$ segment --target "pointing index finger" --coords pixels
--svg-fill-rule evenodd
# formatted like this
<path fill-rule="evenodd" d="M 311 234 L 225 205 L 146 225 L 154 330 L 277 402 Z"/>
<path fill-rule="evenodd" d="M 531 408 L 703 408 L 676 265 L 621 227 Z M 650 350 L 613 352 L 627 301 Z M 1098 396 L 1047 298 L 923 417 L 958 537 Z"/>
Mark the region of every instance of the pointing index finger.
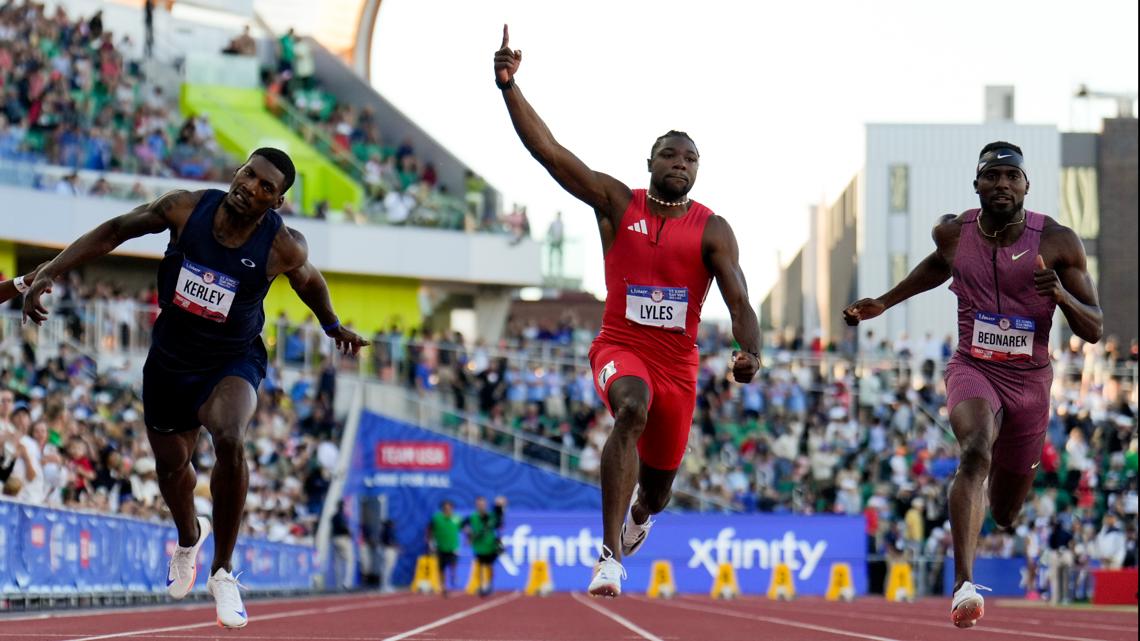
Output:
<path fill-rule="evenodd" d="M 508 48 L 509 36 L 508 25 L 504 23 L 503 32 L 503 37 L 502 41 L 501 48 Z"/>

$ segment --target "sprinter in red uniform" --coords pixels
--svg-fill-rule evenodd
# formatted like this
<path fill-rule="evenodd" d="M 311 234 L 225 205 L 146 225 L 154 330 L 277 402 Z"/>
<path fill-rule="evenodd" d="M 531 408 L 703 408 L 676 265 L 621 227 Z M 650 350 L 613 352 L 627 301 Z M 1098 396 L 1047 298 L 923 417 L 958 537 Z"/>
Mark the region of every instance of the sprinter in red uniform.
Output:
<path fill-rule="evenodd" d="M 1075 335 L 1095 344 L 1102 335 L 1102 315 L 1080 238 L 1073 231 L 1042 214 L 1026 210 L 1023 204 L 1030 185 L 1020 147 L 1000 140 L 982 148 L 973 183 L 982 208 L 944 216 L 932 231 L 936 247 L 902 282 L 879 298 L 858 300 L 842 312 L 849 325 L 878 316 L 891 307 L 952 278 L 951 289 L 958 298 L 958 348 L 946 368 L 947 404 L 951 425 L 961 449 L 961 460 L 949 495 L 956 575 L 951 620 L 959 628 L 973 627 L 984 614 L 984 601 L 973 581 L 973 560 L 986 505 L 985 481 L 992 515 L 999 527 L 1012 527 L 1036 476 L 1049 419 L 1049 390 L 1053 379 L 1048 342 L 1053 313 L 1059 306 Z"/>
<path fill-rule="evenodd" d="M 699 354 L 695 342 L 703 303 L 714 276 L 732 316 L 733 334 L 741 348 L 734 358 L 733 371 L 737 382 L 748 383 L 760 367 L 758 321 L 748 299 L 745 279 L 739 267 L 737 242 L 727 222 L 687 196 L 696 178 L 699 156 L 695 143 L 684 132 L 670 131 L 656 140 L 647 161 L 650 178 L 648 190 L 633 190 L 615 178 L 593 170 L 559 144 L 514 83 L 522 52 L 509 49 L 506 25 L 501 48 L 495 55 L 495 77 L 516 130 L 524 145 L 564 189 L 594 209 L 603 245 L 607 290 L 603 326 L 589 353 L 597 390 L 616 420 L 602 453 L 603 548 L 588 590 L 593 596 L 619 596 L 624 570 L 620 560 L 640 549 L 652 524 L 651 515 L 661 512 L 669 502 L 673 480 L 685 452 L 695 404 Z"/>

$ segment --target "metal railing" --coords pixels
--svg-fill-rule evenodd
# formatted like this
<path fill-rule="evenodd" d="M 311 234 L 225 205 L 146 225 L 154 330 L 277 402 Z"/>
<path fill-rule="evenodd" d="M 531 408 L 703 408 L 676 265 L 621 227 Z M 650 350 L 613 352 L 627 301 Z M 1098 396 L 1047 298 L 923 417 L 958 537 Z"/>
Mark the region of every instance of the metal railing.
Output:
<path fill-rule="evenodd" d="M 274 114 L 284 123 L 296 132 L 309 144 L 325 155 L 358 182 L 362 182 L 365 174 L 364 165 L 355 158 L 350 150 L 340 148 L 329 134 L 322 129 L 319 124 L 304 114 L 291 103 L 287 96 L 281 95 L 275 104 L 275 108 L 281 110 L 280 114 Z"/>
<path fill-rule="evenodd" d="M 423 396 L 395 385 L 353 375 L 342 376 L 355 385 L 363 386 L 364 409 L 405 421 L 432 432 L 452 437 L 470 445 L 494 452 L 582 482 L 597 486 L 598 478 L 584 473 L 576 467 L 576 461 L 581 455 L 581 448 L 564 446 L 545 438 L 490 423 L 476 414 L 458 411 L 444 405 L 434 398 Z M 701 492 L 675 487 L 673 496 L 677 504 L 705 511 L 738 512 L 738 508 L 720 498 Z"/>

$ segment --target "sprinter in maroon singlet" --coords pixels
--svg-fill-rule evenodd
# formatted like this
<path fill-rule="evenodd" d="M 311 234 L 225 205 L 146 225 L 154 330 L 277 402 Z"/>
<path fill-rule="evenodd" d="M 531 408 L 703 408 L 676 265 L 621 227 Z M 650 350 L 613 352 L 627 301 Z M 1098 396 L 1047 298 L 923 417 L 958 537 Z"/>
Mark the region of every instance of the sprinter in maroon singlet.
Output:
<path fill-rule="evenodd" d="M 958 298 L 959 345 L 946 370 L 947 402 L 952 427 L 961 448 L 961 461 L 949 495 L 956 574 L 951 621 L 960 628 L 973 627 L 984 614 L 984 603 L 971 576 L 977 540 L 985 513 L 984 481 L 989 480 L 988 497 L 993 520 L 1002 528 L 1012 527 L 1031 488 L 1046 434 L 1052 373 L 1048 343 L 1053 311 L 1059 306 L 1075 334 L 1091 343 L 1101 340 L 1102 315 L 1079 236 L 1045 215 L 1023 209 L 1029 185 L 1021 149 L 1005 141 L 987 144 L 980 155 L 974 185 L 982 208 L 943 217 L 932 231 L 937 248 L 897 286 L 879 298 L 858 300 L 843 311 L 849 325 L 877 316 L 898 303 L 953 278 L 950 288 Z"/>
<path fill-rule="evenodd" d="M 624 572 L 620 560 L 640 549 L 653 522 L 649 517 L 662 511 L 670 500 L 672 483 L 686 447 L 695 404 L 699 355 L 695 343 L 703 301 L 714 277 L 731 314 L 734 336 L 741 347 L 732 364 L 736 381 L 748 383 L 759 369 L 759 330 L 756 316 L 749 303 L 745 280 L 739 266 L 737 242 L 727 222 L 687 196 L 696 178 L 699 156 L 695 143 L 684 132 L 670 131 L 656 140 L 647 163 L 650 177 L 648 190 L 633 190 L 615 178 L 593 170 L 559 144 L 514 83 L 522 52 L 508 48 L 508 31 L 504 25 L 502 46 L 495 56 L 495 76 L 515 128 L 524 145 L 564 189 L 594 209 L 604 250 L 607 291 L 603 327 L 589 352 L 597 391 L 615 417 L 614 429 L 602 452 L 603 548 L 588 591 L 595 596 L 618 597 Z M 637 494 L 629 505 L 636 484 Z"/>

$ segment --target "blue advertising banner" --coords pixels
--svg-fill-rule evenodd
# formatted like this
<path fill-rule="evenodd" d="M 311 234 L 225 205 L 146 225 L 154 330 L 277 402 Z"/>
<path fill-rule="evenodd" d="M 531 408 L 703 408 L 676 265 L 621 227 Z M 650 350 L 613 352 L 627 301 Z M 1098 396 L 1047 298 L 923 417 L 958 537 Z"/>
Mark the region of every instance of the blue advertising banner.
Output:
<path fill-rule="evenodd" d="M 140 592 L 163 592 L 166 588 L 167 563 L 177 544 L 177 534 L 172 526 L 147 523 L 124 518 L 59 510 L 0 500 L 0 592 L 61 593 L 125 590 Z M 315 564 L 315 550 L 310 547 L 239 538 L 233 558 L 233 573 L 242 572 L 241 582 L 250 588 L 267 589 L 303 589 L 311 587 Z M 196 588 L 204 590 L 213 551 L 212 535 L 199 551 Z"/>
<path fill-rule="evenodd" d="M 501 494 L 509 499 L 510 509 L 539 510 L 599 510 L 601 505 L 600 488 L 561 476 L 511 458 L 377 414 L 363 412 L 345 490 L 346 507 L 358 539 L 360 531 L 355 506 L 360 498 L 384 495 L 387 499 L 388 517 L 394 522 L 402 553 L 392 579 L 397 585 L 409 583 L 414 572 L 415 558 L 426 549 L 425 532 L 431 517 L 444 499 L 451 500 L 460 512 L 469 511 L 477 496 L 494 497 Z"/>
<path fill-rule="evenodd" d="M 979 557 L 974 561 L 974 579 L 976 583 L 991 588 L 993 596 L 1005 596 L 1024 597 L 1027 592 L 1027 563 L 1025 558 L 1001 558 Z M 953 557 L 947 556 L 943 570 L 943 593 L 948 595 L 953 594 L 955 578 Z M 983 595 L 988 597 L 990 592 Z"/>
<path fill-rule="evenodd" d="M 676 514 L 659 514 L 657 523 L 640 553 L 623 561 L 628 574 L 625 589 L 640 593 L 648 588 L 652 562 L 665 559 L 672 563 L 678 592 L 708 594 L 720 563 L 730 563 L 736 571 L 741 591 L 747 594 L 766 594 L 775 565 L 786 562 L 792 572 L 797 594 L 825 594 L 833 562 L 849 563 L 857 594 L 866 594 L 867 581 L 863 517 L 831 516 Z M 556 590 L 585 590 L 603 539 L 599 512 L 524 512 L 508 510 L 502 534 L 504 550 L 495 567 L 495 589 L 524 589 L 530 563 L 539 558 L 549 562 Z M 471 558 L 470 548 L 462 548 L 459 578 L 464 583 L 468 575 Z"/>
<path fill-rule="evenodd" d="M 0 500 L 0 593 L 15 591 L 18 588 L 15 573 L 19 558 L 15 543 L 19 537 L 18 519 L 16 515 L 18 508 L 18 504 Z"/>

